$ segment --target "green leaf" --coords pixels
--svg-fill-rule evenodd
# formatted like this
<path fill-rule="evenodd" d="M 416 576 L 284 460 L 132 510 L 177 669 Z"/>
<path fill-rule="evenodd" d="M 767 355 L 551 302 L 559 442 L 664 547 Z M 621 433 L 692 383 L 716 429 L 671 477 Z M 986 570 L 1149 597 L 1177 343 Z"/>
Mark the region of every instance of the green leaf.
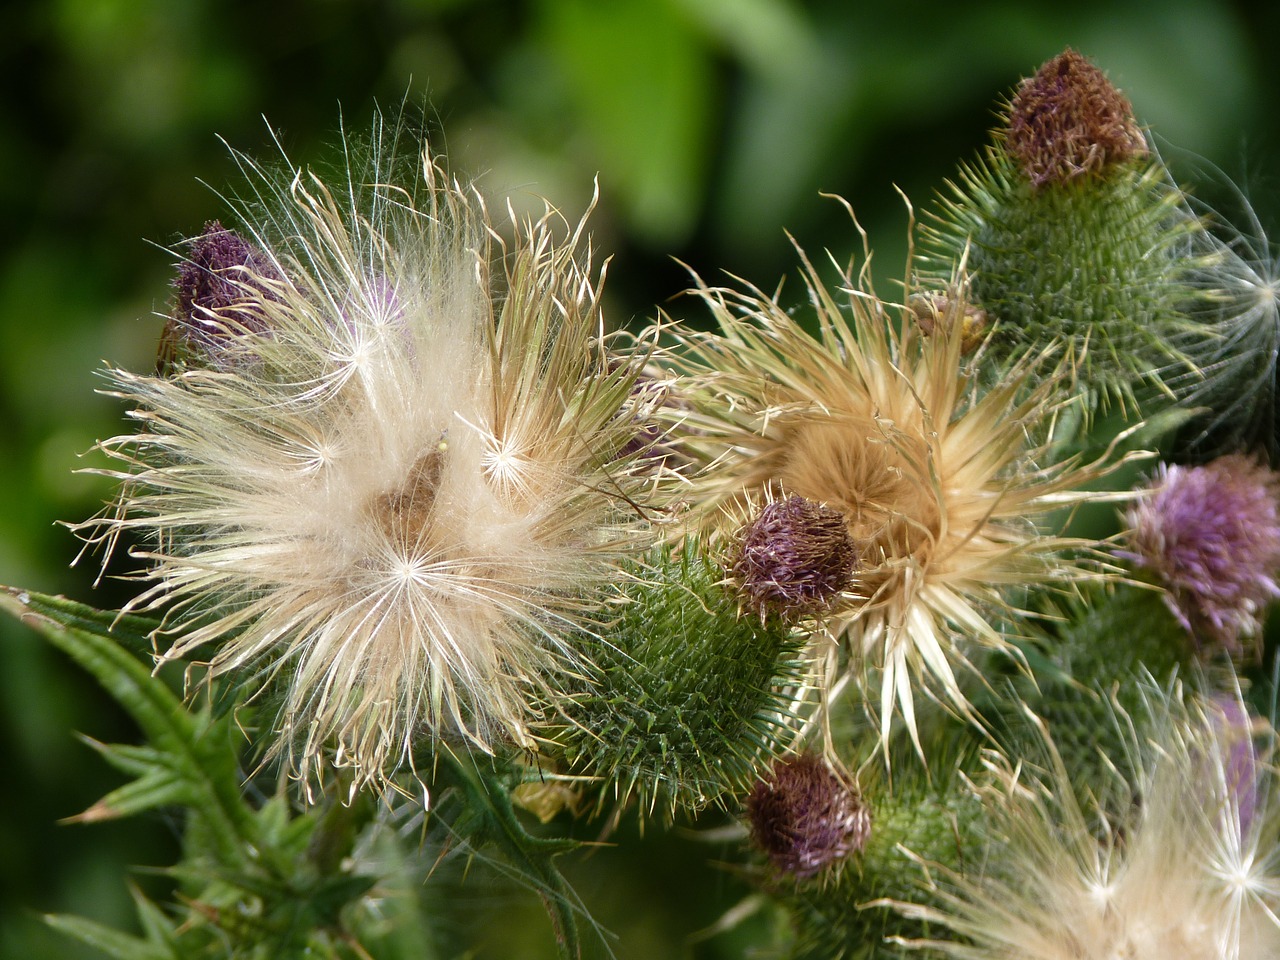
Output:
<path fill-rule="evenodd" d="M 542 838 L 530 834 L 519 819 L 505 783 L 493 765 L 476 756 L 457 757 L 446 748 L 437 754 L 442 766 L 455 775 L 464 794 L 463 813 L 453 823 L 454 830 L 475 847 L 487 842 L 493 844 L 526 880 L 531 881 L 541 897 L 553 924 L 559 954 L 565 960 L 577 960 L 582 954 L 576 914 L 582 909 L 576 895 L 555 864 L 555 857 L 580 847 L 579 842 L 566 838 Z"/>
<path fill-rule="evenodd" d="M 176 954 L 147 940 L 121 932 L 91 920 L 75 916 L 61 915 L 46 915 L 45 920 L 53 928 L 118 960 L 180 960 Z"/>
<path fill-rule="evenodd" d="M 194 798 L 190 786 L 171 771 L 157 768 L 110 792 L 73 819 L 78 822 L 94 822 L 131 816 L 162 807 L 188 805 Z"/>
<path fill-rule="evenodd" d="M 115 616 L 56 598 L 5 587 L 0 590 L 0 606 L 30 626 L 87 670 L 132 716 L 176 779 L 188 786 L 190 807 L 204 822 L 215 843 L 220 861 L 230 865 L 247 865 L 251 851 L 259 850 L 256 821 L 240 792 L 236 753 L 227 749 L 230 721 L 229 716 L 210 724 L 207 717 L 192 716 L 177 695 L 109 632 L 101 632 L 105 622 L 115 622 Z M 81 625 L 69 627 L 64 620 Z"/>
<path fill-rule="evenodd" d="M 68 628 L 75 628 L 110 637 L 128 649 L 144 656 L 154 654 L 153 637 L 161 627 L 161 621 L 157 619 L 95 608 L 60 596 L 51 596 L 10 587 L 0 588 L 11 595 L 23 610 L 48 618 Z"/>

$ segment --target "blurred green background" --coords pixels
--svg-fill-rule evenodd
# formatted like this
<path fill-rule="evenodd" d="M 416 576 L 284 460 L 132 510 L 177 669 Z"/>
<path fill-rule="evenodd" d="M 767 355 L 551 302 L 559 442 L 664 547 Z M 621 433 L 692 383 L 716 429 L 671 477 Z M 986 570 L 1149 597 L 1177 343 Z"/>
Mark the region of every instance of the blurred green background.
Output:
<path fill-rule="evenodd" d="M 107 492 L 100 480 L 72 473 L 80 452 L 119 429 L 119 408 L 94 392 L 102 360 L 145 370 L 151 363 L 167 300 L 171 258 L 162 250 L 226 211 L 213 190 L 234 182 L 234 168 L 220 139 L 262 157 L 272 151 L 268 122 L 295 162 L 331 158 L 340 112 L 350 129 L 366 129 L 374 105 L 425 104 L 436 147 L 495 199 L 511 194 L 518 206 L 544 195 L 576 218 L 599 175 L 601 202 L 593 222 L 597 249 L 612 256 L 607 304 L 613 323 L 642 322 L 661 304 L 680 315 L 686 276 L 676 258 L 712 279 L 727 270 L 770 289 L 794 264 L 784 227 L 809 249 L 848 254 L 858 242 L 839 207 L 819 191 L 848 197 L 871 234 L 882 276 L 901 275 L 906 220 L 896 183 L 923 209 L 947 176 L 984 143 L 996 102 L 1018 79 L 1069 44 L 1094 59 L 1133 100 L 1139 118 L 1168 144 L 1175 171 L 1188 168 L 1182 152 L 1212 161 L 1243 183 L 1266 224 L 1278 210 L 1274 177 L 1280 96 L 1280 8 L 1194 0 L 1057 4 L 752 0 L 287 0 L 277 3 L 195 0 L 30 0 L 7 7 L 0 47 L 5 94 L 0 119 L 0 580 L 112 607 L 126 597 L 127 583 L 92 588 L 95 561 L 71 569 L 77 542 L 55 522 L 93 514 Z M 109 741 L 133 739 L 129 725 L 90 681 L 20 626 L 1 622 L 0 641 L 0 957 L 94 957 L 43 928 L 38 913 L 68 911 L 130 926 L 129 880 L 146 879 L 127 865 L 170 862 L 178 824 L 157 819 L 95 826 L 58 825 L 118 782 L 74 732 Z M 752 932 L 689 944 L 687 938 L 745 895 L 728 873 L 706 864 L 727 851 L 652 834 L 596 854 L 578 872 L 586 902 L 621 938 L 618 957 L 739 957 Z M 475 902 L 507 919 L 485 927 L 481 957 L 546 956 L 549 933 L 535 898 L 476 885 Z"/>

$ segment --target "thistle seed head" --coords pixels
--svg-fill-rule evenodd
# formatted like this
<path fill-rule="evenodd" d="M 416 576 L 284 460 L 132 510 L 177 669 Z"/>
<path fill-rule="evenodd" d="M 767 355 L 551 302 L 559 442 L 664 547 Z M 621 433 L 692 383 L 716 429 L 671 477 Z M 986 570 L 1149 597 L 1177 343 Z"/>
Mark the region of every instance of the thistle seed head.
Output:
<path fill-rule="evenodd" d="M 963 356 L 965 306 L 957 293 L 946 305 L 947 321 L 924 337 L 912 309 L 877 298 L 864 269 L 843 268 L 836 293 L 802 252 L 804 280 L 816 323 L 816 337 L 778 297 L 756 289 L 696 287 L 718 327 L 714 332 L 674 332 L 680 348 L 662 356 L 682 378 L 683 409 L 662 411 L 679 430 L 679 454 L 689 462 L 689 519 L 713 540 L 732 545 L 744 537 L 738 521 L 755 504 L 797 496 L 841 514 L 858 555 L 851 587 L 833 592 L 823 625 L 846 644 L 868 699 L 878 703 L 884 746 L 899 713 L 921 753 L 914 707 L 917 693 L 926 692 L 973 717 L 961 680 L 977 648 L 1007 649 L 1006 621 L 1020 615 L 1006 594 L 1044 583 L 1093 576 L 1094 569 L 1064 555 L 1080 542 L 1041 533 L 1033 521 L 1064 505 L 1099 495 L 1079 489 L 1084 480 L 1107 472 L 1106 462 L 1052 464 L 1053 451 L 1029 441 L 1026 425 L 1051 419 L 1062 403 L 1059 372 L 1043 377 L 1033 357 L 1014 365 L 1000 382 L 980 391 Z M 777 507 L 733 571 L 760 598 L 781 593 L 767 573 L 754 573 L 756 544 L 773 538 L 792 507 Z M 790 532 L 783 538 L 787 570 L 802 570 L 797 558 L 811 548 Z"/>
<path fill-rule="evenodd" d="M 1048 727 L 1040 724 L 1045 748 L 1037 758 L 1034 742 L 1011 755 L 986 754 L 988 773 L 976 782 L 985 809 L 979 861 L 997 869 L 954 869 L 946 865 L 927 863 L 932 904 L 900 908 L 914 918 L 949 928 L 954 938 L 940 938 L 936 927 L 912 945 L 932 947 L 957 960 L 1111 960 L 1260 960 L 1280 956 L 1280 852 L 1274 775 L 1268 763 L 1252 764 L 1244 790 L 1232 736 L 1256 737 L 1259 750 L 1274 750 L 1275 732 L 1264 725 L 1248 733 L 1223 731 L 1222 699 L 1204 704 L 1176 688 L 1144 691 L 1144 706 L 1132 714 L 1118 711 L 1111 717 L 1123 742 L 1114 762 L 1086 783 L 1061 758 Z M 1233 713 L 1244 723 L 1245 708 L 1239 703 Z"/>
<path fill-rule="evenodd" d="M 412 164 L 396 157 L 395 133 L 377 119 L 371 146 L 349 145 L 346 181 L 333 184 L 287 162 L 279 171 L 237 154 L 258 203 L 237 212 L 261 250 L 214 222 L 193 244 L 179 272 L 173 327 L 207 354 L 205 363 L 176 364 L 166 377 L 109 370 L 115 393 L 133 406 L 134 431 L 101 443 L 121 487 L 115 504 L 77 529 L 109 551 L 122 535 L 136 536 L 150 585 L 129 607 L 165 610 L 173 637 L 166 661 L 212 647 L 212 673 L 253 688 L 269 681 L 281 694 L 272 747 L 305 782 L 319 781 L 332 766 L 352 768 L 352 783 L 380 785 L 446 738 L 487 750 L 529 741 L 528 729 L 565 674 L 583 670 L 576 640 L 623 560 L 652 543 L 648 519 L 662 482 L 626 448 L 647 426 L 648 400 L 634 390 L 643 352 L 616 353 L 606 336 L 584 223 L 568 223 L 554 211 L 514 226 L 514 240 L 501 239 L 479 194 L 448 178 L 425 149 Z"/>

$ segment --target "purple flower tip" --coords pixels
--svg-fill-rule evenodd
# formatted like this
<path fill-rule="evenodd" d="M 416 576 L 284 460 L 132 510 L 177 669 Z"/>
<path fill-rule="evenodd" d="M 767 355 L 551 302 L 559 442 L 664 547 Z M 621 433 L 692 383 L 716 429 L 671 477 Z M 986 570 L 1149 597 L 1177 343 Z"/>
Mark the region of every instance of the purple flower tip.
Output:
<path fill-rule="evenodd" d="M 758 782 L 747 800 L 747 811 L 753 839 L 778 869 L 801 878 L 806 878 L 862 849 L 870 836 L 871 814 L 857 793 L 816 755 L 804 754 L 792 759 L 775 761 L 770 776 Z"/>
<path fill-rule="evenodd" d="M 1211 641 L 1238 655 L 1244 651 L 1243 639 L 1258 635 L 1266 605 L 1280 595 L 1280 475 L 1243 454 L 1230 454 L 1199 467 L 1163 466 L 1148 495 L 1127 514 L 1130 530 L 1125 556 L 1154 572 L 1167 590 L 1170 609 L 1197 641 Z"/>
<path fill-rule="evenodd" d="M 165 332 L 160 361 L 163 368 L 174 356 L 165 356 L 166 349 L 178 357 L 194 351 L 207 356 L 216 354 L 219 343 L 232 334 L 242 331 L 262 332 L 265 328 L 261 315 L 247 305 L 256 293 L 267 299 L 272 298 L 263 281 L 279 279 L 280 275 L 271 260 L 237 233 L 216 220 L 206 223 L 203 233 L 189 241 L 187 256 L 179 266 L 174 282 L 175 306 Z"/>
<path fill-rule="evenodd" d="M 756 518 L 742 530 L 737 552 L 729 571 L 739 585 L 748 605 L 762 616 L 773 612 L 786 619 L 794 619 L 819 611 L 850 585 L 859 556 L 843 514 L 837 510 L 798 496 L 768 503 Z"/>

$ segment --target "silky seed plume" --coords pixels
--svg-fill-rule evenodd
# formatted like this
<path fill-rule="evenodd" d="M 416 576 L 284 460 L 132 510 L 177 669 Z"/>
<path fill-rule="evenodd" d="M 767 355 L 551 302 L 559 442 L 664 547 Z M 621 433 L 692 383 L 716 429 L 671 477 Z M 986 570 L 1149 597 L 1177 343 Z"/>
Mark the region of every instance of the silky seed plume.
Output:
<path fill-rule="evenodd" d="M 101 471 L 122 483 L 117 502 L 78 531 L 108 549 L 127 534 L 151 584 L 130 606 L 167 611 L 163 661 L 184 658 L 209 645 L 213 671 L 256 689 L 266 682 L 283 691 L 272 752 L 285 756 L 298 777 L 320 780 L 329 765 L 352 768 L 354 784 L 385 784 L 425 744 L 456 738 L 485 750 L 528 741 L 528 726 L 578 656 L 572 643 L 599 587 L 617 578 L 617 564 L 650 541 L 641 513 L 660 487 L 649 469 L 643 482 L 632 477 L 647 425 L 645 396 L 633 389 L 642 351 L 619 357 L 608 347 L 584 224 L 567 224 L 556 212 L 516 225 L 514 241 L 502 241 L 479 194 L 450 180 L 425 149 L 417 165 L 397 159 L 396 132 L 379 119 L 367 152 L 349 146 L 345 179 L 334 182 L 287 163 L 277 171 L 236 154 L 251 186 L 234 233 L 211 223 L 180 266 L 172 328 L 197 343 L 158 377 L 108 369 L 112 392 L 131 404 L 136 429 L 98 445 L 119 466 Z"/>

